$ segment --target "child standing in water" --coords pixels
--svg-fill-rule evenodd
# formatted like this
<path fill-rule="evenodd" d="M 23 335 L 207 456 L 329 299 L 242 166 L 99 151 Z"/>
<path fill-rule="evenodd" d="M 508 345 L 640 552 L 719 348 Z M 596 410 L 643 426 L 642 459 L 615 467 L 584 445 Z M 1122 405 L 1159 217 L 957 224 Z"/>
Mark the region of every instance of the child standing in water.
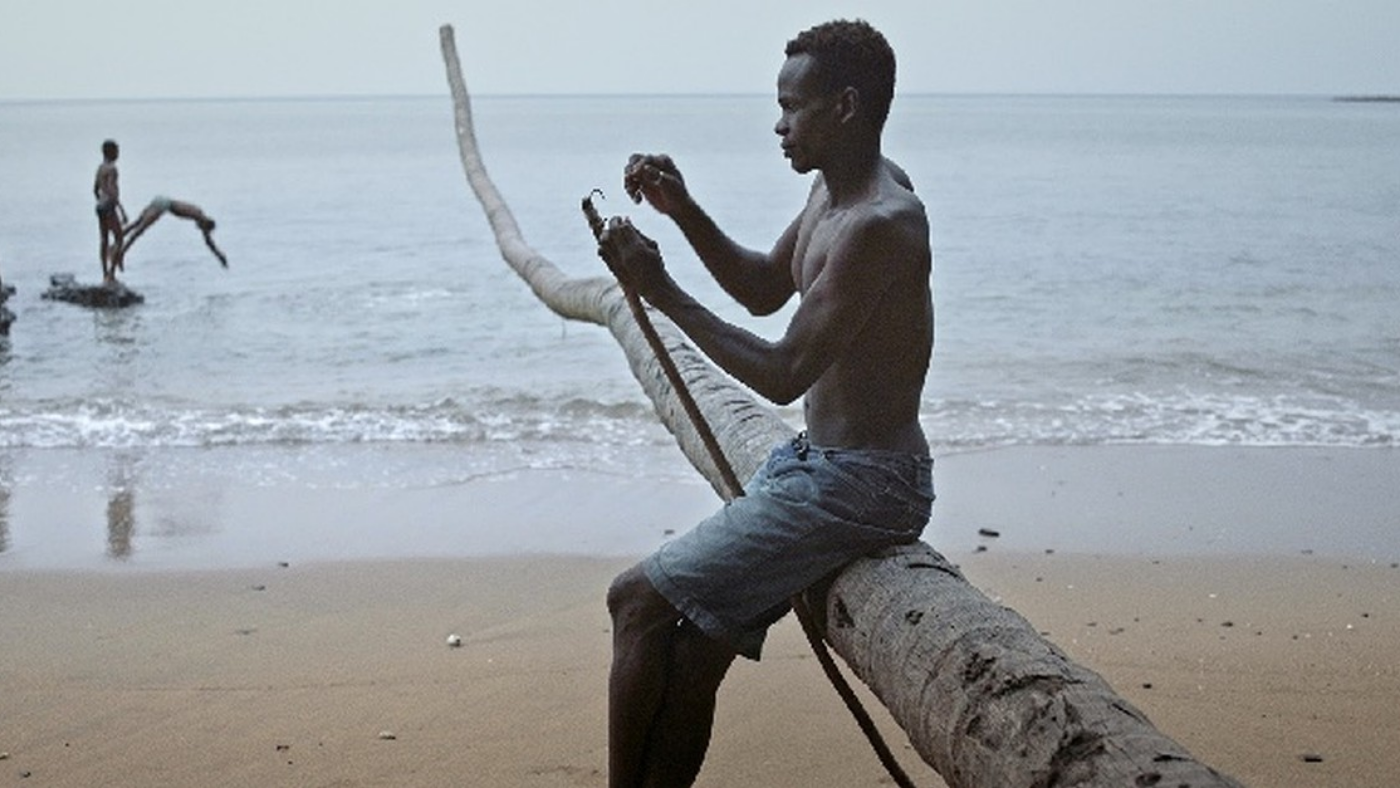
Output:
<path fill-rule="evenodd" d="M 120 201 L 116 162 L 120 153 L 116 141 L 108 139 L 102 143 L 103 161 L 97 169 L 93 189 L 99 226 L 100 242 L 99 252 L 104 284 L 115 281 L 115 263 L 123 240 L 122 227 L 128 218 Z"/>

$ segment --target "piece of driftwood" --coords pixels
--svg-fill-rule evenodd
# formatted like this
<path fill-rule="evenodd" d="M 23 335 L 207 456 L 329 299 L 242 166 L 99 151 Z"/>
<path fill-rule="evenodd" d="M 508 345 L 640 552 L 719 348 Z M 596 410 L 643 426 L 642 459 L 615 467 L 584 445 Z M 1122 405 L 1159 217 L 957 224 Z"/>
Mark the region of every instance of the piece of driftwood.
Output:
<path fill-rule="evenodd" d="M 829 643 L 883 702 L 922 758 L 954 788 L 997 786 L 1113 786 L 1235 786 L 1239 784 L 1203 764 L 1162 733 L 1093 672 L 1070 661 L 1019 615 L 987 598 L 931 547 L 922 543 L 852 563 L 824 590 L 815 592 Z M 607 278 L 570 279 L 525 242 L 510 211 L 487 174 L 475 141 L 469 101 L 450 25 L 440 29 L 442 51 L 454 102 L 457 137 L 465 176 L 484 209 L 503 258 L 551 310 L 564 317 L 603 325 L 615 336 L 635 375 L 688 460 L 719 491 L 723 483 L 641 334 L 616 283 Z M 691 349 L 671 323 L 657 313 L 652 319 L 737 475 L 745 480 L 758 468 L 774 443 L 792 436 L 793 429 Z M 571 207 L 582 194 L 565 198 Z"/>
<path fill-rule="evenodd" d="M 122 308 L 136 305 L 144 302 L 144 297 L 119 282 L 95 285 L 79 284 L 71 273 L 51 274 L 49 288 L 42 294 L 42 298 L 70 303 L 93 308 Z"/>

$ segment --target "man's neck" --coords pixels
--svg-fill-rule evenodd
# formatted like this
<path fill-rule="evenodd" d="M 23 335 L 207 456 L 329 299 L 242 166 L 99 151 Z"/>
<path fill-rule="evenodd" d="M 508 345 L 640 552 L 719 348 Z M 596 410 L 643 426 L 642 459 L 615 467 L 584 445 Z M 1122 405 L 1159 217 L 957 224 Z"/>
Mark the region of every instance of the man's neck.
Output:
<path fill-rule="evenodd" d="M 873 143 L 853 144 L 847 150 L 838 152 L 821 172 L 833 207 L 841 207 L 857 201 L 866 193 L 872 180 L 877 177 L 882 166 L 883 160 L 878 138 Z"/>

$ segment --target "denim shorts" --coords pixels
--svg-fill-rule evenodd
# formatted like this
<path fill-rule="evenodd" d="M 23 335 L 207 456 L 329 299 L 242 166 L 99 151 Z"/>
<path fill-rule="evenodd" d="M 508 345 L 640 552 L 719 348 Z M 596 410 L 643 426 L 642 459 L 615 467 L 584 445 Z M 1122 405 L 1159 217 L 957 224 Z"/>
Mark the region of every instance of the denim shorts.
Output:
<path fill-rule="evenodd" d="M 790 598 L 856 558 L 890 546 L 916 542 L 930 518 L 933 500 L 932 459 L 926 456 L 875 450 L 829 449 L 809 444 L 804 435 L 776 447 L 745 488 L 745 493 L 643 561 L 642 567 L 652 584 L 677 610 L 709 636 L 729 643 L 739 654 L 757 661 L 767 629 L 788 611 Z"/>

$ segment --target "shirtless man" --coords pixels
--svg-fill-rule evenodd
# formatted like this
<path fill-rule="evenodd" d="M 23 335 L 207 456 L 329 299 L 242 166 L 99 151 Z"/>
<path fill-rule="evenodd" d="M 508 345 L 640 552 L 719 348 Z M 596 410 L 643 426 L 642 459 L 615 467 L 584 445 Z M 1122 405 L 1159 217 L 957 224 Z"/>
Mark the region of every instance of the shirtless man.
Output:
<path fill-rule="evenodd" d="M 122 226 L 128 219 L 120 200 L 116 162 L 119 156 L 119 145 L 110 138 L 102 143 L 103 162 L 97 168 L 93 187 L 100 235 L 100 258 L 104 282 L 114 282 L 116 268 L 122 242 Z"/>
<path fill-rule="evenodd" d="M 150 202 L 134 222 L 124 228 L 123 233 L 124 241 L 114 259 L 114 270 L 124 270 L 124 256 L 137 239 L 167 212 L 178 217 L 194 221 L 202 233 L 206 245 L 218 259 L 224 268 L 228 267 L 227 257 L 215 244 L 212 238 L 212 233 L 217 223 L 194 204 L 161 196 L 157 196 Z"/>
<path fill-rule="evenodd" d="M 881 134 L 894 88 L 894 56 L 884 38 L 866 23 L 838 21 L 817 26 L 789 42 L 777 83 L 780 114 L 775 128 L 783 152 L 797 173 L 816 173 L 806 205 L 767 254 L 736 245 L 695 203 L 669 156 L 634 155 L 624 170 L 624 188 L 676 222 L 708 270 L 729 294 L 755 314 L 771 314 L 797 293 L 801 300 L 782 338 L 771 342 L 722 320 L 683 290 L 667 273 L 657 246 L 625 219 L 611 219 L 600 241 L 600 254 L 619 277 L 677 324 L 708 357 L 759 394 L 780 404 L 803 396 L 807 433 L 777 448 L 746 487 L 746 494 L 614 580 L 607 599 L 614 626 L 609 695 L 609 783 L 612 788 L 692 785 L 708 745 L 718 687 L 735 655 L 758 659 L 766 628 L 786 613 L 788 599 L 858 556 L 918 539 L 932 511 L 932 463 L 917 413 L 934 341 L 929 224 L 907 176 L 881 153 Z"/>

